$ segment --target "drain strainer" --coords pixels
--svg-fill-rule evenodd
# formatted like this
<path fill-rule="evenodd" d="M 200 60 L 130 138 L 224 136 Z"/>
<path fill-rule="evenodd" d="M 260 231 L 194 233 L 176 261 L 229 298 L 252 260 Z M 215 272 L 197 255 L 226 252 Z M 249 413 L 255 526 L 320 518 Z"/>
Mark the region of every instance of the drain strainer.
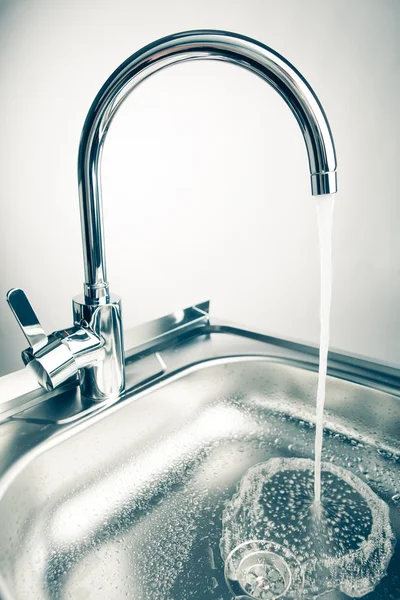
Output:
<path fill-rule="evenodd" d="M 300 565 L 293 554 L 288 549 L 273 542 L 258 540 L 252 540 L 241 544 L 232 551 L 227 558 L 225 566 L 225 577 L 231 592 L 238 598 L 252 598 L 256 600 L 275 600 L 283 597 L 293 599 L 299 598 L 304 584 L 303 572 Z"/>

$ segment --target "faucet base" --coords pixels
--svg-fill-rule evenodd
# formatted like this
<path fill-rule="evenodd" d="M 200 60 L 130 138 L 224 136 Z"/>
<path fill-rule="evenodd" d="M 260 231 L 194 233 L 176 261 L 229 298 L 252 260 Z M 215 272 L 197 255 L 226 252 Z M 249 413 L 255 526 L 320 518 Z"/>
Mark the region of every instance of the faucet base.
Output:
<path fill-rule="evenodd" d="M 121 315 L 121 299 L 113 295 L 110 299 L 110 303 L 98 305 L 88 305 L 85 301 L 83 294 L 73 298 L 73 313 L 74 323 L 89 328 L 105 342 L 96 360 L 80 370 L 80 381 L 81 395 L 95 402 L 107 400 L 113 400 L 119 397 L 125 389 L 123 333 Z"/>

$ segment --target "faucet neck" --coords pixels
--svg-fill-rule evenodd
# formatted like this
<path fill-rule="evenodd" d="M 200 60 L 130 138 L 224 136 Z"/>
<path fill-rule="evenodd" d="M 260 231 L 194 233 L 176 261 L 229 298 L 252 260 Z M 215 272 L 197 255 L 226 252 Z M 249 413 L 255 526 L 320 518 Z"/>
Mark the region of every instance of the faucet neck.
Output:
<path fill-rule="evenodd" d="M 228 61 L 251 71 L 269 83 L 282 97 L 291 109 L 299 124 L 305 141 L 309 161 L 312 195 L 318 195 L 336 192 L 336 159 L 333 139 L 327 119 L 320 103 L 312 89 L 303 77 L 286 59 L 270 48 L 250 38 L 229 32 L 207 30 L 178 33 L 161 39 L 139 50 L 118 67 L 101 88 L 90 109 L 84 125 L 79 149 L 78 170 L 85 276 L 85 301 L 88 305 L 109 303 L 109 295 L 106 270 L 100 176 L 100 165 L 102 149 L 111 120 L 126 97 L 139 83 L 155 72 L 169 65 L 189 60 L 208 59 Z"/>

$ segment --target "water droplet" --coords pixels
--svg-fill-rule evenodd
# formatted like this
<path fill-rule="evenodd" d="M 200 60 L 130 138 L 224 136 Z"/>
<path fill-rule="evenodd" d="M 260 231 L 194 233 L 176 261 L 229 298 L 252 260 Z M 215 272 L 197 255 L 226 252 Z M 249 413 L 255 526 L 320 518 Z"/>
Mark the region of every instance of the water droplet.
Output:
<path fill-rule="evenodd" d="M 393 503 L 397 506 L 400 506 L 400 493 L 397 493 L 393 495 L 391 499 Z"/>

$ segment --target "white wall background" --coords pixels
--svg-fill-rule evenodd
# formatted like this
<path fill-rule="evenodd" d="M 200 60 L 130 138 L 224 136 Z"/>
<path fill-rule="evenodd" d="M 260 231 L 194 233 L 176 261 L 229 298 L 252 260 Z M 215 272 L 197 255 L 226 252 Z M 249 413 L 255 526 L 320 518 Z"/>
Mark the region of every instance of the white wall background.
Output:
<path fill-rule="evenodd" d="M 330 121 L 337 148 L 340 192 L 337 197 L 334 233 L 335 267 L 331 346 L 400 366 L 400 242 L 399 163 L 400 2 L 396 0 L 146 0 L 0 0 L 0 240 L 1 262 L 0 293 L 0 375 L 21 367 L 19 353 L 26 343 L 5 302 L 6 290 L 17 285 L 26 291 L 48 332 L 71 323 L 70 299 L 82 290 L 83 274 L 76 174 L 77 151 L 81 128 L 91 102 L 104 80 L 129 54 L 158 37 L 184 29 L 217 28 L 240 32 L 268 44 L 289 59 L 307 78 L 321 100 Z M 157 74 L 131 95 L 116 117 L 106 142 L 103 164 L 104 204 L 110 288 L 124 297 L 125 328 L 211 297 L 214 314 L 281 336 L 317 343 L 319 294 L 318 247 L 314 201 L 310 195 L 307 158 L 300 129 L 285 104 L 271 88 L 248 72 L 222 63 L 200 62 L 177 66 Z"/>

